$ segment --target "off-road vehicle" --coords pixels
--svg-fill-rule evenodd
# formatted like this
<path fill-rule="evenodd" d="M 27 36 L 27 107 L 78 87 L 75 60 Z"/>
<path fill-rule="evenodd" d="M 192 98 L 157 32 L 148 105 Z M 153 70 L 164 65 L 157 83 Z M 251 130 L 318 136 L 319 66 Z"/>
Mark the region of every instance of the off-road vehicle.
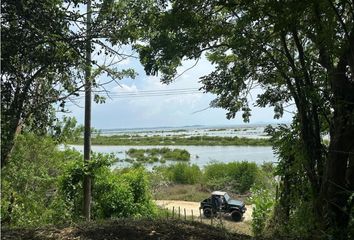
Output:
<path fill-rule="evenodd" d="M 232 199 L 228 194 L 227 192 L 217 191 L 213 191 L 210 197 L 202 201 L 200 205 L 200 209 L 202 209 L 205 217 L 210 218 L 214 216 L 217 216 L 219 213 L 230 214 L 232 219 L 235 221 L 239 221 L 242 219 L 243 213 L 247 210 L 245 206 L 244 202 L 237 200 Z"/>

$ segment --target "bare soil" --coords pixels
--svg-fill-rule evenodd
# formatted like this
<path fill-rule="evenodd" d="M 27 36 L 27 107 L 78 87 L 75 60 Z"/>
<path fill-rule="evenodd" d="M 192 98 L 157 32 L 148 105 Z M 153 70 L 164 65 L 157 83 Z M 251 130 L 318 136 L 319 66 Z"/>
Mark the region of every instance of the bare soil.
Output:
<path fill-rule="evenodd" d="M 183 201 L 171 200 L 155 200 L 156 203 L 159 207 L 173 211 L 174 208 L 176 219 L 180 213 L 180 215 L 183 220 L 184 216 L 184 209 L 186 212 L 186 216 L 198 218 L 201 217 L 201 221 L 205 223 L 212 224 L 211 220 L 205 218 L 202 213 L 199 209 L 200 203 L 198 202 Z M 230 216 L 226 215 L 222 215 L 220 219 L 217 219 L 222 221 L 221 223 L 229 230 L 247 235 L 251 235 L 251 230 L 252 212 L 253 210 L 252 205 L 246 205 L 247 210 L 243 216 L 242 221 L 238 222 L 233 221 Z M 217 224 L 221 222 L 219 221 L 214 221 L 213 224 Z"/>
<path fill-rule="evenodd" d="M 154 239 L 165 240 L 169 239 L 174 240 L 210 240 L 214 239 L 223 240 L 250 240 L 252 237 L 227 231 L 225 229 L 219 228 L 198 222 L 183 221 L 175 219 L 146 220 L 119 219 L 121 220 L 98 222 L 94 222 L 73 226 L 61 227 L 48 227 L 28 229 L 21 228 L 11 229 L 1 229 L 1 239 L 7 240 L 22 239 L 29 240 L 27 239 L 50 240 L 56 239 L 67 240 L 106 240 L 110 239 L 115 240 L 133 240 Z"/>

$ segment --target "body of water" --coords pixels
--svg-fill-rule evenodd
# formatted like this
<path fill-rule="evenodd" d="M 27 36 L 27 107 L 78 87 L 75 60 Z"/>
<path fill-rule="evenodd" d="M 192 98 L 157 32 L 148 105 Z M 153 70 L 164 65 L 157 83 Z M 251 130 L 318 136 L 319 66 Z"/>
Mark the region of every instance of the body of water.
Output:
<path fill-rule="evenodd" d="M 104 136 L 119 135 L 127 135 L 150 136 L 188 136 L 212 136 L 229 137 L 233 137 L 260 138 L 268 138 L 264 132 L 266 125 L 240 125 L 238 126 L 198 126 L 174 127 L 149 128 L 127 129 L 101 129 L 100 134 Z"/>
<path fill-rule="evenodd" d="M 254 162 L 258 164 L 261 164 L 265 162 L 276 162 L 276 158 L 272 151 L 272 147 L 268 146 L 107 146 L 96 145 L 92 146 L 92 152 L 107 153 L 114 153 L 118 158 L 123 159 L 127 157 L 125 152 L 131 148 L 145 149 L 152 148 L 157 148 L 168 147 L 172 149 L 178 148 L 181 149 L 186 149 L 191 155 L 191 163 L 203 167 L 209 163 L 214 162 L 221 162 L 226 163 L 236 161 L 243 161 Z M 114 165 L 114 167 L 122 167 L 129 166 L 129 164 L 125 162 L 119 162 Z M 77 150 L 83 152 L 83 145 L 71 145 L 68 147 L 72 147 Z M 166 164 L 175 163 L 172 161 L 168 161 Z M 148 164 L 145 166 L 155 166 L 152 164 Z"/>

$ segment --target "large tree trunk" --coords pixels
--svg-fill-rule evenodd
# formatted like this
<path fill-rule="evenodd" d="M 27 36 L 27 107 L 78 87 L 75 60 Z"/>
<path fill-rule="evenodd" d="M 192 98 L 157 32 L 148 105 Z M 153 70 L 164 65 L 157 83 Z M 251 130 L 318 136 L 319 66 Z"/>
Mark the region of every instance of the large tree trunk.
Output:
<path fill-rule="evenodd" d="M 1 135 L 2 133 L 1 140 L 1 168 L 2 168 L 6 165 L 11 152 L 14 145 L 15 141 L 16 134 L 20 131 L 21 127 L 21 112 L 17 109 L 11 109 L 11 110 L 4 113 L 4 111 L 1 117 L 2 118 L 1 125 Z M 14 113 L 11 116 L 10 113 Z"/>
<path fill-rule="evenodd" d="M 333 232 L 335 239 L 347 239 L 349 219 L 350 220 L 351 203 L 349 203 L 351 194 L 354 191 L 353 186 L 354 179 L 349 177 L 352 175 L 351 171 L 351 167 L 352 152 L 354 144 L 354 81 L 346 73 L 346 69 L 348 65 L 347 57 L 343 57 L 338 64 L 336 70 L 331 76 L 331 84 L 334 94 L 334 101 L 333 106 L 334 110 L 330 130 L 330 143 L 326 169 L 323 179 L 324 183 L 322 187 L 322 195 L 326 199 L 323 203 L 324 207 L 327 211 L 328 226 Z"/>

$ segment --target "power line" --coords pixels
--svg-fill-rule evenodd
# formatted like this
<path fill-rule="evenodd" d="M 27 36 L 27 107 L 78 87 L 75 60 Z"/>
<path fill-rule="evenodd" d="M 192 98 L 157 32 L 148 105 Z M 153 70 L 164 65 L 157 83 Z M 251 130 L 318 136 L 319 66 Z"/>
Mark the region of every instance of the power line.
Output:
<path fill-rule="evenodd" d="M 107 96 L 112 99 L 127 98 L 149 97 L 169 96 L 178 95 L 199 94 L 203 93 L 199 91 L 198 88 L 183 88 L 185 89 L 180 89 L 160 90 L 144 90 L 136 92 L 132 92 L 114 93 L 107 93 Z M 82 99 L 83 97 L 84 96 L 81 96 L 74 98 L 74 100 Z"/>
<path fill-rule="evenodd" d="M 201 94 L 203 93 L 199 92 L 195 91 L 197 92 L 185 92 L 173 93 L 155 94 L 146 94 L 128 95 L 122 95 L 112 96 L 110 97 L 114 99 L 123 98 L 130 98 L 147 97 L 152 97 L 169 96 L 187 95 L 192 94 Z"/>
<path fill-rule="evenodd" d="M 144 94 L 161 93 L 168 93 L 185 92 L 198 91 L 198 88 L 185 88 L 181 89 L 175 89 L 157 90 L 141 90 L 134 92 L 118 92 L 110 93 L 110 95 L 117 95 L 134 94 Z"/>

